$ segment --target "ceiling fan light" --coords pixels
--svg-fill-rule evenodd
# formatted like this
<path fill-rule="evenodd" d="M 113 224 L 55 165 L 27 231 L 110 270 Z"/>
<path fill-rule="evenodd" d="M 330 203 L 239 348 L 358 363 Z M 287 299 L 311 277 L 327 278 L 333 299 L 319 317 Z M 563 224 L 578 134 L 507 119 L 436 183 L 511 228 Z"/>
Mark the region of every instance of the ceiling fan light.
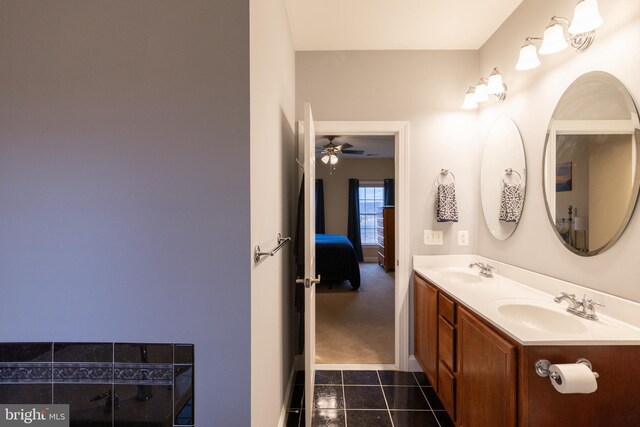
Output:
<path fill-rule="evenodd" d="M 479 103 L 483 102 L 488 101 L 489 98 L 488 93 L 487 82 L 484 78 L 480 80 L 480 82 L 476 85 L 475 89 L 474 96 L 476 102 Z"/>
<path fill-rule="evenodd" d="M 567 40 L 565 38 L 564 33 L 564 29 L 560 23 L 556 23 L 547 27 L 544 33 L 543 40 L 541 46 L 539 50 L 539 54 L 543 55 L 547 55 L 559 52 L 567 48 L 568 46 Z"/>
<path fill-rule="evenodd" d="M 487 90 L 488 95 L 498 95 L 504 92 L 505 88 L 502 76 L 495 67 L 488 79 Z"/>
<path fill-rule="evenodd" d="M 321 161 L 325 164 L 327 164 L 329 161 L 329 155 L 325 154 L 321 159 Z"/>
<path fill-rule="evenodd" d="M 330 161 L 331 165 L 334 165 L 338 163 L 338 158 L 337 156 L 332 154 L 330 157 Z"/>
<path fill-rule="evenodd" d="M 541 63 L 537 55 L 536 49 L 535 45 L 528 41 L 520 50 L 519 59 L 517 64 L 515 68 L 519 71 L 529 70 L 538 67 Z"/>
<path fill-rule="evenodd" d="M 600 27 L 603 23 L 603 19 L 599 13 L 597 0 L 581 0 L 576 6 L 574 12 L 574 16 L 568 29 L 570 34 L 578 34 L 587 33 Z"/>

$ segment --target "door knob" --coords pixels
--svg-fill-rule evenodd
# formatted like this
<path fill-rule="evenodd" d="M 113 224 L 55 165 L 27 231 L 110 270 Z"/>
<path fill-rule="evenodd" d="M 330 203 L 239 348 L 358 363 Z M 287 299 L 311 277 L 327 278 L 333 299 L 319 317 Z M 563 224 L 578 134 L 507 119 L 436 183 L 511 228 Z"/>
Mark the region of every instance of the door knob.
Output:
<path fill-rule="evenodd" d="M 307 278 L 302 278 L 296 279 L 296 283 L 303 284 L 304 284 L 306 288 L 310 288 L 312 285 L 317 284 L 321 282 L 321 277 L 322 276 L 318 275 L 317 279 Z"/>

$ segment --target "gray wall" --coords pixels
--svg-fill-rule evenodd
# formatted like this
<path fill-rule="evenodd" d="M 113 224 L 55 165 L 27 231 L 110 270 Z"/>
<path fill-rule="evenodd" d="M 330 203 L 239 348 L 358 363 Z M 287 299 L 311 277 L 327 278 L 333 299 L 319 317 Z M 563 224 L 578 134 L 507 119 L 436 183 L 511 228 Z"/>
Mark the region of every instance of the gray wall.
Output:
<path fill-rule="evenodd" d="M 78 0 L 26 2 L 19 0 L 0 1 L 0 231 L 0 281 L 4 303 L 0 315 L 0 341 L 122 341 L 193 342 L 196 347 L 196 421 L 201 426 L 249 426 L 248 398 L 250 394 L 249 37 L 248 1 Z"/>
<path fill-rule="evenodd" d="M 359 51 L 317 52 L 296 52 L 296 113 L 299 120 L 303 115 L 303 102 L 310 101 L 315 120 L 405 120 L 410 122 L 409 178 L 410 184 L 410 254 L 473 253 L 476 245 L 475 233 L 477 216 L 479 157 L 476 113 L 460 110 L 466 87 L 478 80 L 478 53 L 474 51 Z M 460 223 L 437 223 L 435 217 L 436 179 L 441 168 L 449 168 L 456 174 Z M 440 229 L 445 231 L 444 246 L 424 246 L 422 231 L 426 229 Z M 469 230 L 471 245 L 467 247 L 457 247 L 457 230 Z"/>
<path fill-rule="evenodd" d="M 492 122 L 501 114 L 513 118 L 522 133 L 528 164 L 527 195 L 521 222 L 512 237 L 505 241 L 496 241 L 489 233 L 484 225 L 481 209 L 478 205 L 478 215 L 480 219 L 478 251 L 481 255 L 640 302 L 640 287 L 637 279 L 640 274 L 640 265 L 637 261 L 637 255 L 640 251 L 640 217 L 637 210 L 625 232 L 615 245 L 605 252 L 594 257 L 580 257 L 568 251 L 556 237 L 547 217 L 542 185 L 543 151 L 548 124 L 557 102 L 570 84 L 579 76 L 589 71 L 597 70 L 609 72 L 621 80 L 637 103 L 640 99 L 640 80 L 637 73 L 640 67 L 640 29 L 640 1 L 612 0 L 598 2 L 605 23 L 597 32 L 595 42 L 587 52 L 578 54 L 569 49 L 554 55 L 541 57 L 542 67 L 521 73 L 514 70 L 520 47 L 525 37 L 541 34 L 552 15 L 572 17 L 576 2 L 572 0 L 525 0 L 511 16 L 480 50 L 481 69 L 486 74 L 495 66 L 499 67 L 509 88 L 508 99 L 502 104 L 490 104 L 480 112 L 480 134 L 483 142 Z"/>

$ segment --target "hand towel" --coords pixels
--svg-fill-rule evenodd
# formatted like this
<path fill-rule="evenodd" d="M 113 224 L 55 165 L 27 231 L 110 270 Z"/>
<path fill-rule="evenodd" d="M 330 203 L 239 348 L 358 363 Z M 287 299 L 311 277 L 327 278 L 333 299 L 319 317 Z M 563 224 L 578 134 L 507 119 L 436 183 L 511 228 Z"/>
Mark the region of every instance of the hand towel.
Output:
<path fill-rule="evenodd" d="M 524 200 L 524 195 L 523 186 L 520 184 L 512 184 L 504 183 L 501 198 L 501 206 L 499 214 L 499 220 L 503 222 L 511 222 L 518 223 L 520 219 Z"/>
<path fill-rule="evenodd" d="M 437 222 L 458 222 L 458 212 L 455 189 L 455 183 L 448 184 L 439 184 L 438 186 L 436 206 L 436 214 Z"/>

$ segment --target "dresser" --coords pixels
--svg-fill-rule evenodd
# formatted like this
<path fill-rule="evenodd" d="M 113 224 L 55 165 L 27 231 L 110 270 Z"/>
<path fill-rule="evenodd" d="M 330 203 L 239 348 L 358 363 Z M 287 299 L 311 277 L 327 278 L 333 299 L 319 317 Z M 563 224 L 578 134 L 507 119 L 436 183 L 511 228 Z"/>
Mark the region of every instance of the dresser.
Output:
<path fill-rule="evenodd" d="M 385 271 L 394 270 L 395 266 L 395 210 L 394 206 L 385 206 L 381 208 L 381 215 L 378 215 L 377 219 L 378 223 L 377 229 L 378 235 L 378 264 L 382 266 Z"/>

